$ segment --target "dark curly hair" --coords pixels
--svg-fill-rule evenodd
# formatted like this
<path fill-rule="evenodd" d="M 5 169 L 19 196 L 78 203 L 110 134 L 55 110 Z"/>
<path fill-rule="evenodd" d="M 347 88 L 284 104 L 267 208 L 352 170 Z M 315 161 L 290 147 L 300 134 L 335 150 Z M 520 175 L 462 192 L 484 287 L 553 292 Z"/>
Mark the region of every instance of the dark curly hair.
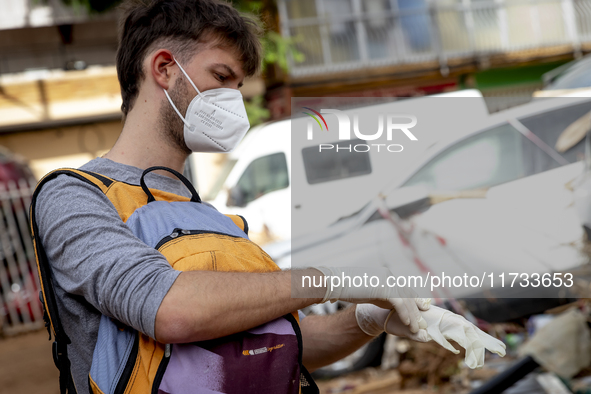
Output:
<path fill-rule="evenodd" d="M 260 41 L 262 30 L 258 21 L 250 16 L 242 15 L 228 3 L 222 0 L 128 0 L 122 6 L 123 14 L 120 23 L 119 45 L 116 58 L 116 64 L 123 102 L 121 108 L 125 116 L 131 110 L 138 95 L 140 85 L 144 78 L 143 63 L 148 54 L 159 47 L 170 49 L 182 61 L 188 61 L 198 49 L 199 44 L 212 39 L 221 45 L 232 47 L 236 50 L 240 58 L 246 76 L 251 76 L 259 72 L 262 55 L 262 47 Z"/>

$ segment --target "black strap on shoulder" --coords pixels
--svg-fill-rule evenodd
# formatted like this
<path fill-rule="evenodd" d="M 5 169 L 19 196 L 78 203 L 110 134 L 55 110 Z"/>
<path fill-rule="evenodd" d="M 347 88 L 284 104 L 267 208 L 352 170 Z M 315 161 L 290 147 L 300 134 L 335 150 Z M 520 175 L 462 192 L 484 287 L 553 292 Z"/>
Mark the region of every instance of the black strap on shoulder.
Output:
<path fill-rule="evenodd" d="M 290 314 L 283 316 L 291 323 L 297 338 L 298 342 L 298 348 L 299 352 L 298 359 L 300 370 L 300 388 L 302 394 L 319 394 L 319 389 L 312 376 L 307 370 L 303 364 L 303 341 L 301 332 L 300 327 L 294 316 Z"/>
<path fill-rule="evenodd" d="M 31 229 L 37 256 L 39 274 L 42 284 L 42 291 L 41 298 L 45 300 L 44 309 L 46 304 L 47 309 L 44 314 L 44 318 L 51 319 L 46 324 L 51 338 L 50 326 L 53 327 L 55 338 L 52 348 L 54 362 L 60 373 L 59 381 L 61 394 L 76 394 L 76 390 L 70 370 L 70 362 L 67 352 L 67 346 L 72 342 L 64 331 L 58 312 L 51 270 L 41 239 L 37 225 L 35 211 L 37 198 L 44 184 L 60 175 L 67 175 L 72 176 L 97 187 L 102 192 L 101 188 L 90 180 L 79 174 L 69 169 L 64 169 L 52 172 L 43 178 L 38 184 L 33 194 L 30 209 L 30 213 Z M 112 182 L 107 178 L 101 177 L 97 177 L 92 173 L 84 171 L 86 173 L 94 176 L 102 182 L 107 181 Z"/>
<path fill-rule="evenodd" d="M 199 195 L 189 180 L 184 176 L 175 170 L 167 167 L 159 166 L 155 166 L 146 169 L 142 174 L 140 180 L 140 184 L 142 188 L 148 197 L 148 203 L 155 201 L 155 199 L 145 182 L 145 177 L 149 172 L 157 170 L 162 170 L 167 171 L 173 174 L 188 188 L 192 196 L 190 201 L 200 203 L 201 199 Z"/>

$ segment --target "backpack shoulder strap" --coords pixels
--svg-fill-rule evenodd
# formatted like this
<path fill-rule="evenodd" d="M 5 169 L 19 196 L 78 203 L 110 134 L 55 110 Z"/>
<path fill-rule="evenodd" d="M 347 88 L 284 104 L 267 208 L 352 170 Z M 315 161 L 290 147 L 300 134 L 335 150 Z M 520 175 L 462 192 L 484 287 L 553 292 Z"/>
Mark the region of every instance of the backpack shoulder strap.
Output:
<path fill-rule="evenodd" d="M 234 224 L 238 227 L 248 235 L 249 228 L 246 220 L 243 216 L 239 215 L 228 214 L 224 215 L 228 217 L 234 222 Z"/>
<path fill-rule="evenodd" d="M 60 169 L 49 173 L 38 183 L 32 197 L 29 216 L 31 232 L 41 287 L 40 298 L 43 304 L 45 324 L 51 338 L 52 330 L 54 335 L 54 342 L 52 348 L 54 362 L 59 370 L 60 393 L 76 394 L 76 389 L 70 372 L 70 362 L 67 353 L 67 347 L 71 342 L 64 330 L 59 317 L 54 288 L 51 275 L 51 268 L 41 241 L 36 220 L 36 204 L 37 198 L 44 184 L 60 175 L 69 175 L 93 185 L 105 193 L 114 181 L 101 175 L 85 171 L 72 169 Z"/>

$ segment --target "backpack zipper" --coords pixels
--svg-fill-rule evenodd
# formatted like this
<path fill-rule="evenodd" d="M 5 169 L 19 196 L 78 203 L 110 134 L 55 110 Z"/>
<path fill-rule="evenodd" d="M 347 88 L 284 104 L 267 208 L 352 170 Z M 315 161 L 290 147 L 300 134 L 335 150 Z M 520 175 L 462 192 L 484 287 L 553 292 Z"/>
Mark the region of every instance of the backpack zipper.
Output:
<path fill-rule="evenodd" d="M 139 346 L 139 333 L 136 333 L 135 336 L 133 346 L 130 354 L 128 358 L 124 369 L 114 391 L 114 394 L 124 394 L 135 366 L 137 358 Z"/>
<path fill-rule="evenodd" d="M 164 374 L 166 370 L 167 366 L 169 362 L 172 350 L 172 344 L 166 344 L 165 346 L 164 357 L 159 366 L 153 382 L 152 391 L 151 389 L 151 394 L 157 394 Z"/>
<path fill-rule="evenodd" d="M 242 238 L 240 237 L 220 232 L 203 230 L 187 230 L 183 229 L 175 228 L 171 234 L 165 237 L 159 241 L 155 247 L 156 250 L 158 250 L 165 244 L 170 241 L 179 237 L 190 235 L 205 234 L 215 234 L 227 236 L 234 238 Z"/>

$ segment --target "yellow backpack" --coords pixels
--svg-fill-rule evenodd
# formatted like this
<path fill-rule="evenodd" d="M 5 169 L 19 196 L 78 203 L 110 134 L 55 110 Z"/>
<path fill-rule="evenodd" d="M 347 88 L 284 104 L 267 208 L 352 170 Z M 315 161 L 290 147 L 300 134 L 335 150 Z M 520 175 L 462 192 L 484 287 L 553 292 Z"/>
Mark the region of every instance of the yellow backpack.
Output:
<path fill-rule="evenodd" d="M 89 387 L 93 394 L 184 393 L 318 393 L 318 388 L 302 364 L 302 342 L 297 311 L 253 329 L 218 339 L 187 344 L 163 344 L 137 331 L 103 315 L 101 319 L 89 377 Z M 60 393 L 75 393 L 66 346 L 71 343 L 60 322 L 52 284 L 51 269 L 41 242 L 35 218 L 35 205 L 38 194 L 45 183 L 62 174 L 75 177 L 100 189 L 114 205 L 121 218 L 138 238 L 162 253 L 174 269 L 183 271 L 202 270 L 245 272 L 271 272 L 279 269 L 269 256 L 258 246 L 247 239 L 248 224 L 241 216 L 220 214 L 217 210 L 201 202 L 200 197 L 187 179 L 176 171 L 165 167 L 151 167 L 142 174 L 139 185 L 133 185 L 83 170 L 63 169 L 49 173 L 39 182 L 33 196 L 30 212 L 31 227 L 42 291 L 40 295 L 48 331 L 54 333 L 53 353 L 54 361 L 60 372 Z M 192 193 L 191 198 L 148 188 L 144 180 L 145 174 L 155 170 L 166 170 L 178 177 Z"/>

